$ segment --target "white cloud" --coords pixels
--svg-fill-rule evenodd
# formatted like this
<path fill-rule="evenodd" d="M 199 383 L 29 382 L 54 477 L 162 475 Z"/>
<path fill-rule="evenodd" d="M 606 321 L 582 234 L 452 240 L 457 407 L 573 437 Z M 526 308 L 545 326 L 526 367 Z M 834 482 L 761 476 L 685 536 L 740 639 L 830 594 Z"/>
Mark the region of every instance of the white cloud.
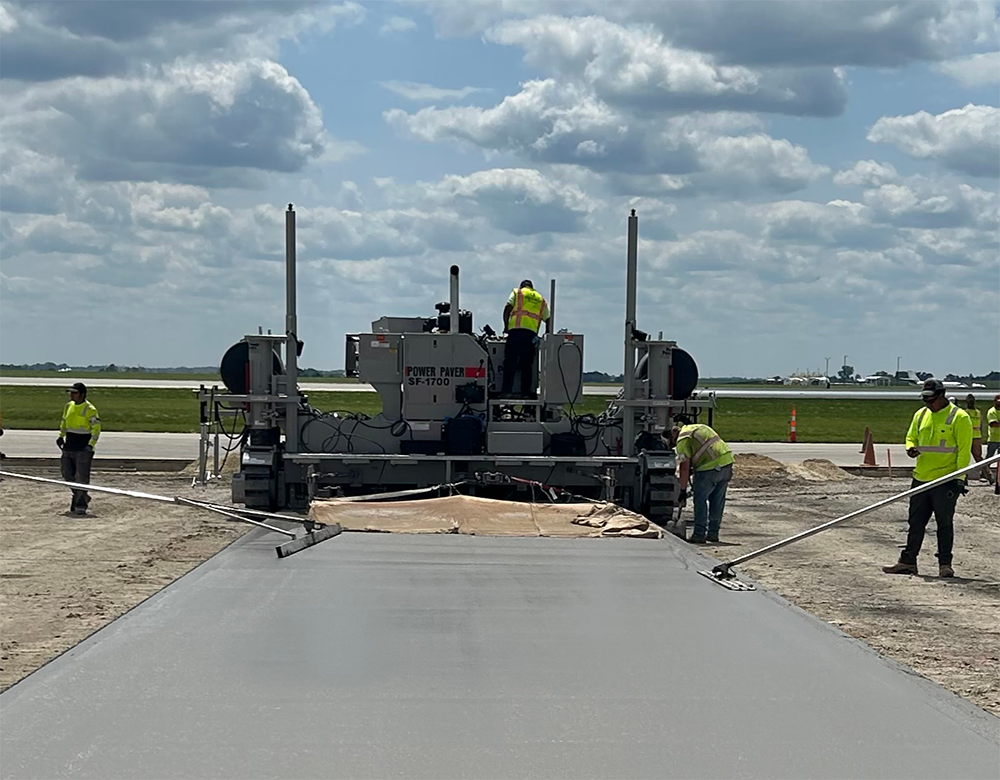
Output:
<path fill-rule="evenodd" d="M 577 232 L 585 228 L 584 220 L 596 207 L 596 203 L 575 186 L 550 180 L 534 169 L 493 169 L 477 172 L 467 176 L 446 176 L 441 181 L 426 187 L 427 194 L 432 200 L 449 203 L 462 202 L 471 203 L 497 227 L 513 235 L 526 235 L 544 233 Z"/>
<path fill-rule="evenodd" d="M 720 109 L 814 115 L 840 114 L 847 98 L 840 75 L 832 69 L 763 70 L 717 63 L 711 55 L 675 48 L 665 42 L 663 34 L 648 27 L 628 28 L 599 17 L 571 18 L 544 16 L 534 19 L 505 21 L 486 32 L 487 41 L 523 47 L 527 63 L 564 79 L 578 80 L 592 87 L 599 98 L 613 104 L 640 107 L 642 111 L 665 110 L 716 110 Z"/>
<path fill-rule="evenodd" d="M 8 143 L 17 142 L 41 154 L 61 157 L 78 167 L 81 177 L 99 180 L 166 180 L 241 186 L 253 171 L 293 172 L 325 154 L 330 143 L 320 111 L 301 84 L 278 63 L 253 59 L 236 62 L 177 62 L 146 78 L 67 79 L 29 87 L 8 97 L 1 125 Z"/>
<path fill-rule="evenodd" d="M 397 16 L 391 16 L 379 27 L 379 34 L 383 36 L 404 33 L 413 30 L 417 28 L 417 24 L 412 18 Z"/>
<path fill-rule="evenodd" d="M 416 82 L 391 80 L 380 82 L 380 86 L 395 94 L 414 102 L 439 102 L 460 100 L 472 94 L 489 91 L 488 89 L 469 86 L 453 89 L 438 87 L 428 84 Z"/>
<path fill-rule="evenodd" d="M 776 202 L 748 207 L 747 215 L 761 224 L 763 236 L 773 241 L 800 244 L 850 248 L 876 248 L 885 245 L 890 239 L 891 231 L 874 224 L 872 211 L 867 206 L 849 201 L 832 201 L 825 204 L 795 200 Z"/>
<path fill-rule="evenodd" d="M 45 81 L 77 76 L 138 76 L 151 66 L 161 65 L 196 52 L 210 53 L 217 59 L 276 58 L 281 41 L 293 41 L 311 33 L 327 33 L 337 27 L 357 25 L 364 19 L 364 9 L 356 3 L 314 3 L 303 0 L 264 1 L 258 0 L 230 0 L 226 2 L 147 3 L 103 2 L 39 2 L 35 0 L 6 2 L 4 14 L 5 36 L 0 52 L 0 72 L 3 78 L 27 81 Z"/>
<path fill-rule="evenodd" d="M 868 141 L 893 144 L 909 155 L 920 158 L 938 159 L 949 169 L 975 176 L 996 176 L 1000 171 L 1000 107 L 968 104 L 962 108 L 950 110 L 937 115 L 922 111 L 911 115 L 880 118 L 868 133 Z"/>
<path fill-rule="evenodd" d="M 1000 83 L 1000 51 L 976 54 L 947 61 L 937 64 L 936 69 L 954 79 L 966 87 L 974 87 Z"/>
<path fill-rule="evenodd" d="M 801 188 L 826 173 L 827 169 L 811 162 L 804 148 L 759 132 L 737 135 L 726 134 L 760 127 L 760 121 L 752 116 L 733 112 L 688 114 L 663 120 L 635 118 L 597 99 L 584 86 L 564 85 L 550 79 L 525 83 L 520 93 L 506 98 L 497 106 L 485 110 L 477 107 L 425 108 L 411 115 L 397 108 L 385 113 L 389 123 L 427 141 L 449 140 L 468 143 L 490 152 L 513 152 L 533 161 L 579 165 L 614 176 L 613 183 L 617 192 L 694 194 L 707 192 L 735 194 L 755 189 L 788 192 Z"/>
<path fill-rule="evenodd" d="M 854 186 L 869 187 L 896 181 L 899 177 L 894 167 L 887 163 L 883 164 L 872 160 L 858 161 L 852 168 L 840 171 L 834 175 L 833 180 L 835 184 L 845 186 Z"/>
<path fill-rule="evenodd" d="M 863 197 L 864 202 L 873 208 L 877 218 L 902 227 L 931 228 L 970 227 L 986 231 L 996 231 L 1000 226 L 1000 196 L 995 192 L 991 192 L 953 181 L 914 176 L 893 184 L 885 184 L 866 191 Z"/>
<path fill-rule="evenodd" d="M 715 55 L 723 64 L 817 66 L 859 65 L 897 67 L 920 61 L 939 61 L 960 54 L 970 45 L 995 43 L 998 29 L 994 3 L 987 0 L 954 3 L 947 0 L 869 0 L 863 3 L 832 0 L 734 0 L 609 3 L 603 0 L 425 0 L 420 4 L 429 9 L 441 34 L 459 36 L 482 33 L 502 20 L 551 14 L 570 16 L 600 15 L 621 24 L 649 24 L 655 27 L 673 47 Z"/>

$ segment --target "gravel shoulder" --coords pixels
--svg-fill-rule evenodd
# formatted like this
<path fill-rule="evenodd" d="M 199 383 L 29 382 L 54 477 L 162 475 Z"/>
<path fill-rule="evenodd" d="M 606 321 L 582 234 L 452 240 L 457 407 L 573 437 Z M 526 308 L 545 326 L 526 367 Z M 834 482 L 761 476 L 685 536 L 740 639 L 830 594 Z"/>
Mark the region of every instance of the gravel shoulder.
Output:
<path fill-rule="evenodd" d="M 185 507 L 92 492 L 91 516 L 81 518 L 65 516 L 71 498 L 67 489 L 8 478 L 0 482 L 0 691 L 5 689 L 135 606 L 246 533 L 248 526 Z M 230 490 L 220 484 L 192 488 L 189 475 L 118 474 L 96 473 L 94 481 L 102 485 L 171 496 L 184 496 L 228 503 Z M 55 471 L 37 471 L 38 476 L 60 478 Z"/>
<path fill-rule="evenodd" d="M 737 572 L 765 586 L 805 610 L 996 715 L 1000 716 L 1000 575 L 996 562 L 1000 546 L 1000 498 L 984 483 L 973 483 L 959 502 L 955 520 L 954 579 L 937 578 L 936 529 L 932 520 L 921 552 L 918 576 L 885 575 L 880 567 L 896 562 L 906 535 L 907 502 L 903 500 L 737 567 Z M 741 473 L 739 459 L 720 534 L 723 544 L 705 550 L 720 560 L 727 560 L 909 489 L 909 480 L 855 477 L 829 472 L 833 479 L 821 477 L 822 467 L 810 474 L 759 458 Z"/>

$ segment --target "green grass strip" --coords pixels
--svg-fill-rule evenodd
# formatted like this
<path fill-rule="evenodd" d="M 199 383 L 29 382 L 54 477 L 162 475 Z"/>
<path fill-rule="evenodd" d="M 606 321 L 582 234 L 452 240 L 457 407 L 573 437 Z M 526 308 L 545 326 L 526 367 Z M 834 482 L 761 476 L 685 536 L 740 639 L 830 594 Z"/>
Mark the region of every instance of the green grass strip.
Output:
<path fill-rule="evenodd" d="M 901 442 L 918 403 L 905 400 L 755 399 L 719 399 L 715 417 L 715 428 L 727 441 L 787 441 L 791 406 L 796 406 L 798 440 L 802 442 L 857 442 L 860 446 L 865 426 L 871 427 L 876 442 Z M 88 397 L 98 407 L 105 431 L 197 432 L 199 409 L 195 392 L 182 389 L 95 388 Z M 2 386 L 0 396 L 4 427 L 11 429 L 57 429 L 67 395 L 61 387 Z M 324 411 L 359 412 L 374 416 L 382 409 L 378 394 L 365 392 L 311 392 L 305 388 L 310 404 Z M 586 395 L 575 408 L 576 413 L 599 413 L 606 407 L 607 399 Z"/>

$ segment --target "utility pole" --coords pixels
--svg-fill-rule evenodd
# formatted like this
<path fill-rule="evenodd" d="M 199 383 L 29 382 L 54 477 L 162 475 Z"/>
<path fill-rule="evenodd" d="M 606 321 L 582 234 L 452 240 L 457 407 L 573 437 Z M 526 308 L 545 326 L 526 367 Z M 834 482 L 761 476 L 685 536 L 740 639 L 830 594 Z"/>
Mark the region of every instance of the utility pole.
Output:
<path fill-rule="evenodd" d="M 897 378 L 899 377 L 900 369 L 901 356 L 897 356 L 897 363 L 896 372 Z"/>
<path fill-rule="evenodd" d="M 831 358 L 829 357 L 825 357 L 826 365 L 825 377 L 829 379 L 829 362 Z"/>
<path fill-rule="evenodd" d="M 843 357 L 843 369 L 846 369 L 848 364 L 847 365 L 848 355 L 845 354 Z M 848 377 L 849 379 L 852 377 Z"/>

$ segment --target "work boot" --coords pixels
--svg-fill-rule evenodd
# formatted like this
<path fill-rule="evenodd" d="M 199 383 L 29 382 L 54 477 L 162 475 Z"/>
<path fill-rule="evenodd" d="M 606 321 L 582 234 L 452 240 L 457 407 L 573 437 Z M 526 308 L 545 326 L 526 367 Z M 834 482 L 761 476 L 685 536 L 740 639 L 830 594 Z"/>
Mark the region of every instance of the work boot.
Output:
<path fill-rule="evenodd" d="M 710 543 L 719 543 L 720 541 L 719 535 L 717 533 L 715 534 L 709 533 L 706 540 Z"/>
<path fill-rule="evenodd" d="M 692 535 L 687 541 L 691 544 L 698 545 L 704 545 L 707 540 L 705 536 Z"/>
<path fill-rule="evenodd" d="M 954 570 L 950 564 L 939 564 L 939 578 L 953 578 L 955 574 Z"/>
<path fill-rule="evenodd" d="M 916 564 L 908 564 L 903 562 L 899 562 L 891 566 L 883 567 L 883 572 L 889 574 L 901 574 L 914 575 L 918 574 L 918 569 Z"/>

